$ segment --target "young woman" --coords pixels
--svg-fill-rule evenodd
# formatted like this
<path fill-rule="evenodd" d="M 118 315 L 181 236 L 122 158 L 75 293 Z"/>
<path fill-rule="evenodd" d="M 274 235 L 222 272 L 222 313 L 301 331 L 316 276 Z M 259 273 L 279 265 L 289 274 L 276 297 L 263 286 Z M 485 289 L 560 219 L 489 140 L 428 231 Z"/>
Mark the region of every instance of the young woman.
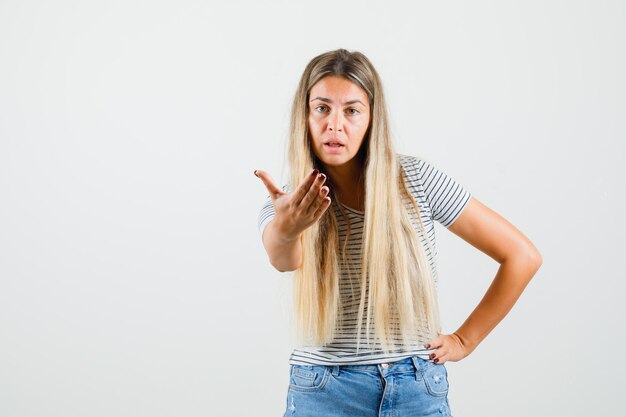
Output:
<path fill-rule="evenodd" d="M 271 264 L 279 271 L 294 271 L 294 303 L 297 333 L 301 346 L 292 351 L 285 416 L 387 416 L 404 417 L 450 415 L 446 361 L 458 361 L 468 356 L 507 314 L 543 261 L 533 244 L 509 222 L 474 198 L 465 188 L 425 159 L 394 152 L 381 80 L 370 61 L 362 54 L 341 49 L 314 57 L 303 72 L 293 103 L 288 153 L 291 181 L 280 189 L 265 171 L 255 171 L 270 193 L 259 215 L 260 233 Z M 487 293 L 461 327 L 451 334 L 442 334 L 439 320 L 434 220 L 501 264 Z"/>

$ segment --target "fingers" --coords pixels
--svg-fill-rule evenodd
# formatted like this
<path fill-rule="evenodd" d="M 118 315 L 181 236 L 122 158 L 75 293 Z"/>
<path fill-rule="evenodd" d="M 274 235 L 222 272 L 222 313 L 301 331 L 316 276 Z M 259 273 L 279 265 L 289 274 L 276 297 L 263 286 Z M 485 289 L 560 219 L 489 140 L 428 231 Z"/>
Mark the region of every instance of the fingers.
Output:
<path fill-rule="evenodd" d="M 276 185 L 271 178 L 265 171 L 259 170 L 255 170 L 254 174 L 262 180 L 268 191 L 272 200 L 281 195 L 286 193 Z"/>
<path fill-rule="evenodd" d="M 331 201 L 330 197 L 327 196 L 322 198 L 315 212 L 314 213 L 314 218 L 316 222 L 323 214 L 330 205 Z M 328 187 L 323 187 L 326 188 Z"/>
<path fill-rule="evenodd" d="M 300 206 L 307 214 L 315 212 L 328 192 L 328 186 L 322 188 L 322 186 L 326 180 L 326 174 L 319 174 L 316 178 L 313 183 L 310 187 L 307 193 L 300 203 Z"/>
<path fill-rule="evenodd" d="M 459 344 L 454 336 L 450 335 L 442 335 L 437 337 L 424 347 L 437 349 L 429 355 L 429 359 L 438 364 L 442 364 L 448 361 L 458 361 L 467 355 Z"/>
<path fill-rule="evenodd" d="M 443 340 L 442 336 L 438 336 L 430 341 L 429 343 L 424 346 L 427 348 L 432 349 L 436 349 L 435 352 L 430 353 L 429 355 L 429 359 L 435 363 L 439 363 L 441 356 L 443 353 L 442 347 L 443 345 Z"/>
<path fill-rule="evenodd" d="M 299 205 L 303 199 L 308 193 L 311 186 L 315 181 L 318 176 L 319 171 L 315 168 L 300 184 L 294 192 L 293 197 L 294 198 L 293 202 L 295 205 Z"/>
<path fill-rule="evenodd" d="M 429 359 L 433 361 L 434 363 L 438 364 L 443 363 L 447 358 L 448 353 L 449 355 L 449 350 L 445 347 L 442 346 L 434 352 L 429 355 Z"/>
<path fill-rule="evenodd" d="M 426 348 L 429 349 L 435 349 L 441 346 L 442 339 L 441 336 L 438 336 L 425 345 Z"/>

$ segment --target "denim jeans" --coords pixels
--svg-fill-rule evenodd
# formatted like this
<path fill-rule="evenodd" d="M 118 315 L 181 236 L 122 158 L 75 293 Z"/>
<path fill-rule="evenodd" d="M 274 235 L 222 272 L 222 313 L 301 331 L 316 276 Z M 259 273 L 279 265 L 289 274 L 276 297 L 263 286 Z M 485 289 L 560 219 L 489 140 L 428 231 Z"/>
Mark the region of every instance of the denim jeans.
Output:
<path fill-rule="evenodd" d="M 284 417 L 423 417 L 440 416 L 452 417 L 447 397 L 449 385 L 445 366 L 416 356 L 412 356 L 395 362 L 370 365 L 290 365 L 290 378 Z"/>

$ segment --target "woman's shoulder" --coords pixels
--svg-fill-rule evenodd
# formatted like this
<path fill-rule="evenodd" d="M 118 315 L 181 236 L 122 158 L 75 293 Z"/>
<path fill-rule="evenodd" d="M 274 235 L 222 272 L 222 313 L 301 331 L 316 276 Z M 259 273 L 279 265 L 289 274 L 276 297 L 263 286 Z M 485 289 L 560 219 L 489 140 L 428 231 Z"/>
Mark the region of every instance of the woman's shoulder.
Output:
<path fill-rule="evenodd" d="M 401 163 L 406 164 L 416 163 L 425 161 L 425 158 L 419 155 L 411 154 L 400 153 L 396 153 L 396 157 L 400 160 Z"/>
<path fill-rule="evenodd" d="M 410 175 L 412 174 L 420 176 L 425 173 L 427 174 L 431 171 L 438 170 L 437 165 L 427 158 L 419 155 L 412 155 L 406 154 L 396 153 L 396 156 L 404 170 Z"/>
<path fill-rule="evenodd" d="M 398 153 L 396 153 L 396 156 L 407 176 L 411 179 L 417 179 L 420 175 L 421 170 L 424 165 L 425 161 L 422 157 L 418 156 Z"/>

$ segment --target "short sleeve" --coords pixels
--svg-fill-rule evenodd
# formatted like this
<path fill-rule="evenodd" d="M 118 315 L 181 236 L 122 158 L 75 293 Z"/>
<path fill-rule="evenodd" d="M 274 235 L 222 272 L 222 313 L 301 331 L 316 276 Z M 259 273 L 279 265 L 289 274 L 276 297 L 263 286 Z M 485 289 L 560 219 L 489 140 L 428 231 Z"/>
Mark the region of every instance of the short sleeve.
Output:
<path fill-rule="evenodd" d="M 273 218 L 275 213 L 273 204 L 271 199 L 269 195 L 268 195 L 260 211 L 258 220 L 259 232 L 261 237 L 262 237 L 264 229 L 267 225 Z"/>
<path fill-rule="evenodd" d="M 261 208 L 258 219 L 258 225 L 260 236 L 262 237 L 264 229 L 271 221 L 274 217 L 275 213 L 273 203 L 270 196 L 268 194 L 264 203 Z M 281 187 L 283 191 L 288 191 L 288 184 Z"/>
<path fill-rule="evenodd" d="M 472 194 L 453 178 L 440 170 L 434 165 L 420 158 L 418 162 L 421 180 L 426 200 L 430 207 L 433 220 L 436 220 L 446 228 L 452 225 L 470 201 Z"/>

